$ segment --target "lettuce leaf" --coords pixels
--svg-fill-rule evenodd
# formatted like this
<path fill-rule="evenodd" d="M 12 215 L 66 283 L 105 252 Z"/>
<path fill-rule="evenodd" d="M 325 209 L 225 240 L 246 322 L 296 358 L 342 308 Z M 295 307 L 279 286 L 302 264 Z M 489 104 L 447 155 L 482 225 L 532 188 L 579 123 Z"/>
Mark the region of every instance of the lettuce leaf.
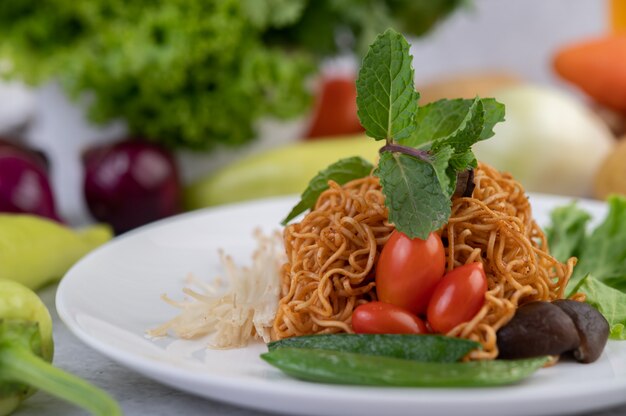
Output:
<path fill-rule="evenodd" d="M 609 210 L 604 221 L 588 235 L 586 229 L 590 216 L 574 204 L 555 209 L 551 214 L 552 225 L 547 229 L 547 233 L 550 249 L 557 259 L 563 261 L 572 256 L 576 256 L 579 260 L 569 284 L 570 287 L 576 286 L 586 274 L 591 274 L 600 281 L 619 290 L 626 291 L 626 196 L 611 195 L 608 199 Z"/>
<path fill-rule="evenodd" d="M 551 214 L 552 225 L 546 231 L 551 252 L 559 261 L 564 261 L 573 256 L 580 258 L 568 287 L 570 293 L 580 292 L 586 294 L 586 302 L 597 308 L 605 317 L 610 325 L 610 338 L 626 341 L 626 197 L 614 195 L 608 198 L 609 209 L 605 220 L 591 232 L 587 234 L 587 226 L 591 216 L 574 203 L 555 209 Z"/>
<path fill-rule="evenodd" d="M 334 55 L 337 51 L 369 44 L 378 32 L 389 26 L 401 27 L 406 33 L 422 34 L 457 7 L 464 0 L 208 0 L 128 1 L 20 0 L 0 1 L 0 76 L 18 78 L 33 84 L 56 80 L 74 97 L 88 96 L 89 116 L 97 123 L 123 118 L 132 134 L 176 148 L 210 150 L 220 146 L 239 146 L 255 137 L 256 121 L 263 116 L 285 119 L 301 115 L 310 108 L 312 100 L 308 82 L 317 69 L 321 55 Z M 339 45 L 338 38 L 349 39 Z"/>
<path fill-rule="evenodd" d="M 626 340 L 626 293 L 616 289 L 612 288 L 591 276 L 587 274 L 572 291 L 585 293 L 586 297 L 586 302 L 598 309 L 602 313 L 609 323 L 610 329 L 610 338 L 618 340 Z"/>
<path fill-rule="evenodd" d="M 559 207 L 553 210 L 550 215 L 551 219 L 551 225 L 545 229 L 548 240 L 551 253 L 555 258 L 561 262 L 565 262 L 571 257 L 578 257 L 581 247 L 586 239 L 587 231 L 587 225 L 592 216 L 584 210 L 578 207 L 577 203 L 572 203 L 565 206 Z"/>

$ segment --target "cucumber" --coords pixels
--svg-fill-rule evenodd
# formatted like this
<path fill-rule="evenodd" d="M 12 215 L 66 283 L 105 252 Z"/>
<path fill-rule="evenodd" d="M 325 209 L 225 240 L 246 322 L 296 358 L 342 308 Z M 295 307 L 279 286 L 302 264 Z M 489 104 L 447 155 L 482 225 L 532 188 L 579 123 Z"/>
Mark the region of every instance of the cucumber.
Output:
<path fill-rule="evenodd" d="M 299 348 L 280 348 L 261 355 L 262 359 L 290 376 L 307 381 L 341 384 L 399 387 L 482 387 L 504 385 L 518 382 L 531 375 L 548 361 L 548 356 L 521 360 L 501 360 L 447 363 L 421 362 L 402 359 L 345 352 Z"/>
<path fill-rule="evenodd" d="M 464 339 L 435 335 L 347 334 L 331 334 L 329 335 L 317 335 L 293 337 L 273 342 L 268 344 L 268 349 L 272 351 L 283 348 L 300 348 L 358 353 L 368 355 L 383 356 L 429 362 L 455 362 L 462 358 L 470 351 L 480 347 L 479 343 Z"/>

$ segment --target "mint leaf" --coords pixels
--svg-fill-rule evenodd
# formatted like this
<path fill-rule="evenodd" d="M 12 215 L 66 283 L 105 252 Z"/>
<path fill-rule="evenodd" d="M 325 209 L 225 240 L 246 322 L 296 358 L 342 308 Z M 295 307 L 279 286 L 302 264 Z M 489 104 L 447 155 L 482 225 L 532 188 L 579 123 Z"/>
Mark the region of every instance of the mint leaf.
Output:
<path fill-rule="evenodd" d="M 414 116 L 417 110 L 417 103 L 419 96 L 414 87 L 413 72 L 411 65 L 412 58 L 409 52 L 409 45 L 402 35 L 389 28 L 374 41 L 363 61 L 356 84 L 357 92 L 358 117 L 368 136 L 372 137 L 378 140 L 400 140 L 410 136 L 415 128 Z"/>
<path fill-rule="evenodd" d="M 368 175 L 372 172 L 373 166 L 371 163 L 360 157 L 350 157 L 338 161 L 332 164 L 322 171 L 321 171 L 310 181 L 308 186 L 302 194 L 299 202 L 280 224 L 285 225 L 300 214 L 313 207 L 321 193 L 329 188 L 328 181 L 332 180 L 342 185 L 352 180 L 364 177 Z"/>
<path fill-rule="evenodd" d="M 451 197 L 455 190 L 457 174 L 461 171 L 477 167 L 477 161 L 471 149 L 472 145 L 493 135 L 493 126 L 504 119 L 504 106 L 493 99 L 482 99 L 476 98 L 472 100 L 464 99 L 448 100 L 444 99 L 419 108 L 416 117 L 417 126 L 412 135 L 400 141 L 400 144 L 429 151 L 438 162 L 436 166 L 437 175 L 445 193 Z M 445 155 L 437 156 L 442 150 Z M 454 151 L 450 154 L 450 147 Z M 447 166 L 443 160 L 447 160 Z"/>
<path fill-rule="evenodd" d="M 417 128 L 413 132 L 410 137 L 402 140 L 401 144 L 421 148 L 428 147 L 434 142 L 453 139 L 467 148 L 478 141 L 484 140 L 493 136 L 493 127 L 499 122 L 503 121 L 505 112 L 504 105 L 491 98 L 482 99 L 476 98 L 472 100 L 468 99 L 440 100 L 419 108 L 416 117 Z M 483 123 L 479 133 L 476 125 Z M 482 111 L 482 122 L 477 117 Z"/>
<path fill-rule="evenodd" d="M 456 153 L 464 153 L 471 149 L 471 146 L 478 141 L 482 132 L 484 125 L 484 111 L 482 103 L 480 99 L 476 98 L 467 109 L 467 112 L 456 129 L 446 136 L 432 140 L 432 149 L 435 151 L 440 147 L 444 145 L 453 147 Z M 418 112 L 418 117 L 421 115 Z"/>
<path fill-rule="evenodd" d="M 454 155 L 454 149 L 450 146 L 443 146 L 432 156 L 432 164 L 442 189 L 447 196 L 451 197 L 456 187 L 456 169 L 450 169 L 451 165 L 451 160 Z"/>
<path fill-rule="evenodd" d="M 383 152 L 380 157 L 379 166 L 374 173 L 379 177 L 385 197 L 385 202 L 389 212 L 389 221 L 393 223 L 397 229 L 411 238 L 417 238 L 426 239 L 430 232 L 438 229 L 445 224 L 451 214 L 450 197 L 444 193 L 440 184 L 434 166 L 429 162 L 406 154 L 395 152 Z"/>
<path fill-rule="evenodd" d="M 583 292 L 586 296 L 586 302 L 595 307 L 608 321 L 610 328 L 610 339 L 626 340 L 626 294 L 609 286 L 594 278 L 590 275 L 586 275 L 574 289 L 574 293 Z"/>
<path fill-rule="evenodd" d="M 479 141 L 486 140 L 494 135 L 493 129 L 496 124 L 505 120 L 505 106 L 501 103 L 492 98 L 482 98 L 481 100 L 485 114 L 484 117 L 484 122 L 483 129 L 480 136 Z"/>
<path fill-rule="evenodd" d="M 582 245 L 586 238 L 586 233 L 587 225 L 591 217 L 587 212 L 578 207 L 576 203 L 572 203 L 555 209 L 550 213 L 551 225 L 545 229 L 551 253 L 558 261 L 563 262 L 574 256 L 578 257 Z"/>

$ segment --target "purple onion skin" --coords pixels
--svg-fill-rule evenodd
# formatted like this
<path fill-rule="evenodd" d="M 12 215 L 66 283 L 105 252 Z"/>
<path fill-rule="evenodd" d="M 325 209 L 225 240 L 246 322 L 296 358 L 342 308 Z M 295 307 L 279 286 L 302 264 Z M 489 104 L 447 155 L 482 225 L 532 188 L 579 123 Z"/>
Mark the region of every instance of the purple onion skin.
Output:
<path fill-rule="evenodd" d="M 106 222 L 112 226 L 117 234 L 122 233 L 150 222 L 179 213 L 182 209 L 182 188 L 174 159 L 168 151 L 154 144 L 138 140 L 125 140 L 117 143 L 92 148 L 83 155 L 83 162 L 85 171 L 84 194 L 89 209 L 93 217 L 99 221 Z"/>
<path fill-rule="evenodd" d="M 4 141 L 0 139 L 0 212 L 33 214 L 62 222 L 56 211 L 55 203 L 47 172 L 47 161 L 41 153 Z"/>

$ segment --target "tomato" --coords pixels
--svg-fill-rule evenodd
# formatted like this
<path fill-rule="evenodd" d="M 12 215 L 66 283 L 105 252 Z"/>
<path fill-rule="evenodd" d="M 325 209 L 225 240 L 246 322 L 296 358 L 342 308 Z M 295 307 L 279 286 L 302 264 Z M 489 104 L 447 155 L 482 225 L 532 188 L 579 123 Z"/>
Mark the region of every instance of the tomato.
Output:
<path fill-rule="evenodd" d="M 353 328 L 356 333 L 381 334 L 424 334 L 429 332 L 425 324 L 420 318 L 403 308 L 390 304 L 378 301 L 374 301 L 359 306 L 353 311 L 352 320 L 352 324 Z"/>
<path fill-rule="evenodd" d="M 446 333 L 459 324 L 471 320 L 482 307 L 487 289 L 487 280 L 482 263 L 472 263 L 456 268 L 444 276 L 434 292 L 428 306 L 427 317 L 430 326 L 435 332 Z"/>
<path fill-rule="evenodd" d="M 355 134 L 363 131 L 357 113 L 355 80 L 353 76 L 337 76 L 328 76 L 322 80 L 321 90 L 318 96 L 312 123 L 306 137 L 312 138 L 330 136 Z"/>
<path fill-rule="evenodd" d="M 409 309 L 414 314 L 425 314 L 432 293 L 445 272 L 445 252 L 441 239 L 438 234 L 431 233 L 426 240 L 417 239 L 411 239 L 401 232 L 394 231 L 382 250 L 376 269 L 376 289 L 379 300 Z"/>

